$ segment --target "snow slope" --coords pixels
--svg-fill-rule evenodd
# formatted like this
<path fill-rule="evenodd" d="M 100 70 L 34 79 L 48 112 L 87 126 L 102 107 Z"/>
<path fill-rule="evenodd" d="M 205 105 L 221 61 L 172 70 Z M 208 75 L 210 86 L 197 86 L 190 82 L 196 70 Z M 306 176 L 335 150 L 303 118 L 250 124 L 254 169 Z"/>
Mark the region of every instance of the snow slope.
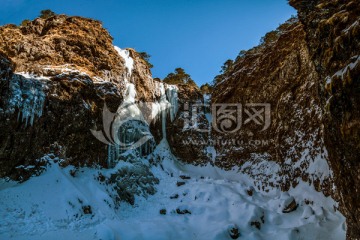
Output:
<path fill-rule="evenodd" d="M 228 229 L 236 226 L 240 233 L 239 239 L 345 239 L 345 219 L 339 212 L 334 210 L 335 201 L 320 194 L 310 186 L 303 184 L 285 194 L 275 190 L 267 193 L 256 191 L 251 185 L 252 180 L 245 175 L 241 175 L 234 170 L 227 172 L 211 167 L 195 167 L 178 163 L 169 150 L 166 140 L 163 140 L 152 155 L 139 161 L 148 164 L 149 159 L 154 159 L 157 164 L 149 165 L 153 174 L 161 181 L 156 185 L 157 193 L 146 198 L 137 196 L 135 206 L 122 202 L 117 206 L 108 187 L 98 179 L 99 173 L 107 176 L 130 163 L 121 162 L 113 169 L 82 168 L 75 172 L 73 167 L 61 168 L 58 163 L 59 159 L 48 157 L 49 165 L 44 173 L 23 183 L 16 183 L 2 179 L 0 185 L 0 239 L 100 239 L 105 240 L 120 239 L 230 239 Z M 294 198 L 298 204 L 297 210 L 289 213 L 282 212 L 285 205 Z M 166 216 L 159 213 L 160 209 L 166 209 Z M 182 186 L 179 182 L 186 183 Z"/>

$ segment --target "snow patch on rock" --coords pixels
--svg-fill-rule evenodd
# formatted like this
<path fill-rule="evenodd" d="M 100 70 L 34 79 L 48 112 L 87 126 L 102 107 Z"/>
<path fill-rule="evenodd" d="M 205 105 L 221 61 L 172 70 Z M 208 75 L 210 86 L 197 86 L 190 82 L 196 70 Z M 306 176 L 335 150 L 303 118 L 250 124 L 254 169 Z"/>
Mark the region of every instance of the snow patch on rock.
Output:
<path fill-rule="evenodd" d="M 115 49 L 118 53 L 125 61 L 125 66 L 127 69 L 129 78 L 131 76 L 133 68 L 134 68 L 134 62 L 133 58 L 130 57 L 130 53 L 129 50 L 118 48 L 120 47 L 114 46 Z"/>

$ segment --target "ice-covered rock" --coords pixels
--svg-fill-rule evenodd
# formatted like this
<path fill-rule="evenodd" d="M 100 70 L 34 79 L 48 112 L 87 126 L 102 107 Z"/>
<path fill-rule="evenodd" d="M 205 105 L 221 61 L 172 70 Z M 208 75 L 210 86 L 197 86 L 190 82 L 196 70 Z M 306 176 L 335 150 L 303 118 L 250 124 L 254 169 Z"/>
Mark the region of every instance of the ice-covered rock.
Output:
<path fill-rule="evenodd" d="M 11 80 L 9 84 L 8 98 L 8 102 L 6 106 L 6 114 L 14 113 L 18 109 L 18 120 L 24 122 L 25 127 L 29 125 L 33 125 L 35 117 L 41 117 L 43 112 L 45 97 L 46 96 L 44 91 L 45 85 L 42 81 L 44 79 L 40 77 L 38 78 L 27 75 L 15 74 Z"/>

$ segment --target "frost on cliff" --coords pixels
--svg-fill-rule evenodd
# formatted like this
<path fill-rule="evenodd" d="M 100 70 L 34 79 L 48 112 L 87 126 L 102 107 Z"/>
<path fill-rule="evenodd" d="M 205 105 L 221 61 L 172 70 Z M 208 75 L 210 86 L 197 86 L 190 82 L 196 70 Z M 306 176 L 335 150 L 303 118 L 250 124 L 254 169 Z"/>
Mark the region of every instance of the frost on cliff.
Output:
<path fill-rule="evenodd" d="M 29 125 L 33 125 L 35 117 L 41 117 L 43 112 L 43 108 L 45 99 L 44 86 L 40 79 L 31 76 L 27 74 L 14 74 L 9 84 L 9 90 L 7 96 L 7 102 L 5 110 L 5 113 L 10 114 L 16 112 L 18 109 L 18 120 L 25 123 L 25 127 Z"/>

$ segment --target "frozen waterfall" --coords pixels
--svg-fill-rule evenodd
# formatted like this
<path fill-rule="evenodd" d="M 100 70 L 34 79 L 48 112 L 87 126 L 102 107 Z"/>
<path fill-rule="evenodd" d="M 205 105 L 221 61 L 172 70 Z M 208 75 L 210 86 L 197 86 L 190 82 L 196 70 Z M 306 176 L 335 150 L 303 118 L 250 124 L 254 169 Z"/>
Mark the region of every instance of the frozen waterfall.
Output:
<path fill-rule="evenodd" d="M 175 86 L 157 82 L 156 87 L 160 95 L 160 99 L 158 102 L 150 103 L 136 103 L 136 86 L 131 81 L 131 77 L 134 61 L 129 55 L 129 51 L 115 47 L 116 50 L 125 61 L 125 65 L 127 69 L 128 73 L 125 79 L 124 101 L 119 107 L 116 113 L 112 126 L 113 143 L 108 146 L 108 166 L 111 167 L 115 165 L 121 158 L 124 153 L 131 150 L 135 155 L 144 156 L 152 152 L 156 146 L 155 140 L 150 131 L 149 125 L 150 125 L 152 121 L 161 121 L 162 134 L 162 138 L 166 140 L 166 123 L 169 116 L 170 122 L 175 119 L 178 109 L 178 88 Z"/>

